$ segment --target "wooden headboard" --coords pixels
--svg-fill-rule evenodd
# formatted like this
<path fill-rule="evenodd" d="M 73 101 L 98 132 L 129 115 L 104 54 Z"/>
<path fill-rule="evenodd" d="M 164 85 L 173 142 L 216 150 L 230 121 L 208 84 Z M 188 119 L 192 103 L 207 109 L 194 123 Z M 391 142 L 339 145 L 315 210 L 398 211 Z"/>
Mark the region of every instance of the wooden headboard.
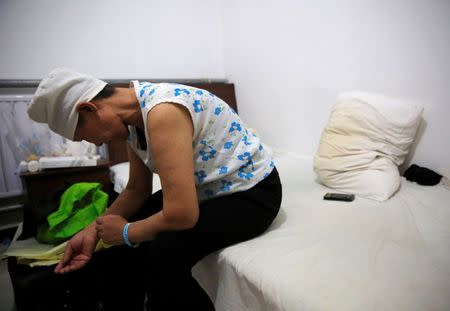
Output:
<path fill-rule="evenodd" d="M 207 90 L 217 96 L 223 100 L 231 107 L 237 112 L 238 111 L 234 87 L 234 84 L 230 83 L 215 82 L 211 83 L 187 83 L 183 82 L 183 84 Z M 109 160 L 114 164 L 128 161 L 127 154 L 126 141 L 115 141 L 111 142 L 108 146 Z M 128 87 L 128 85 L 121 83 L 110 83 L 113 85 L 119 87 Z"/>

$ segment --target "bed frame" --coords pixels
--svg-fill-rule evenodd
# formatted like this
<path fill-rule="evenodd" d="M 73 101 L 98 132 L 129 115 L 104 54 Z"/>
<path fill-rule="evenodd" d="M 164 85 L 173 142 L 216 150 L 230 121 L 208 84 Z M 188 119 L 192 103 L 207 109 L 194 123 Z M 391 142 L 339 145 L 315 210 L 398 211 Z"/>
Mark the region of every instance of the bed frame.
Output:
<path fill-rule="evenodd" d="M 191 83 L 187 82 L 183 82 L 183 84 L 207 90 L 217 96 L 223 100 L 231 107 L 237 112 L 237 106 L 235 93 L 234 84 L 231 83 L 219 82 L 204 83 L 200 82 Z M 109 159 L 112 165 L 128 161 L 127 155 L 126 140 L 112 141 L 108 146 Z M 117 87 L 128 87 L 128 85 L 123 83 L 110 83 Z"/>

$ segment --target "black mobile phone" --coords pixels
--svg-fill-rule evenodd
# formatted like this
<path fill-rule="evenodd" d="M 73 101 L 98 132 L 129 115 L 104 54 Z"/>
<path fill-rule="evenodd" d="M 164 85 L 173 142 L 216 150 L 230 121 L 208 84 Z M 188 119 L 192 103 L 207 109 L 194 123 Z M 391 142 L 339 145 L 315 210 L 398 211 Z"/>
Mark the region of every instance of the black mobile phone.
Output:
<path fill-rule="evenodd" d="M 353 201 L 355 197 L 354 194 L 333 193 L 332 193 L 326 193 L 323 199 L 326 200 L 345 201 L 349 202 Z"/>

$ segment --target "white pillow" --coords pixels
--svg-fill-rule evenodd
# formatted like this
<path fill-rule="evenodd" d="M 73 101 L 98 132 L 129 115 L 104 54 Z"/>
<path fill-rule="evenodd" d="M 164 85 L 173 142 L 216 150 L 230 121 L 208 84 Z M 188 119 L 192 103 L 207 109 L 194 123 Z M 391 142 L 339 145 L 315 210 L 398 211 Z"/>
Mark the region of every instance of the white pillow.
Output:
<path fill-rule="evenodd" d="M 111 179 L 114 185 L 114 191 L 118 193 L 121 193 L 125 188 L 127 184 L 129 176 L 129 162 L 123 162 L 118 164 L 117 164 L 110 167 L 110 173 Z"/>
<path fill-rule="evenodd" d="M 123 162 L 110 167 L 110 173 L 111 179 L 114 185 L 114 192 L 120 193 L 124 190 L 128 182 L 129 176 L 129 162 Z M 161 189 L 161 185 L 159 176 L 157 174 L 153 174 L 153 193 Z"/>
<path fill-rule="evenodd" d="M 314 169 L 319 179 L 324 185 L 342 192 L 353 193 L 357 195 L 380 201 L 388 200 L 400 187 L 400 179 L 398 168 L 403 162 L 415 137 L 423 109 L 418 105 L 377 94 L 358 92 L 342 93 L 338 98 L 338 102 L 333 106 L 330 118 L 322 134 L 320 144 L 314 159 Z"/>

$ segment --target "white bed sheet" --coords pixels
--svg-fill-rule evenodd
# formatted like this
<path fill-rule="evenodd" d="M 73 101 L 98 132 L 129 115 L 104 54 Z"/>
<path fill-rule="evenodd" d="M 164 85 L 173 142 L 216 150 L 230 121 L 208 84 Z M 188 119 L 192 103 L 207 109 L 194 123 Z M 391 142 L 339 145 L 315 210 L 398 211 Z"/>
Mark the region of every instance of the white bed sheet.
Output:
<path fill-rule="evenodd" d="M 402 179 L 400 191 L 386 202 L 378 202 L 358 197 L 352 202 L 323 201 L 323 195 L 331 190 L 317 183 L 312 164 L 312 159 L 285 152 L 277 152 L 274 158 L 283 183 L 283 199 L 281 211 L 268 231 L 259 237 L 224 249 L 208 256 L 194 267 L 193 274 L 215 302 L 217 311 L 248 310 L 293 311 L 346 310 L 392 310 L 399 311 L 450 310 L 450 191 L 442 186 L 426 187 Z"/>

